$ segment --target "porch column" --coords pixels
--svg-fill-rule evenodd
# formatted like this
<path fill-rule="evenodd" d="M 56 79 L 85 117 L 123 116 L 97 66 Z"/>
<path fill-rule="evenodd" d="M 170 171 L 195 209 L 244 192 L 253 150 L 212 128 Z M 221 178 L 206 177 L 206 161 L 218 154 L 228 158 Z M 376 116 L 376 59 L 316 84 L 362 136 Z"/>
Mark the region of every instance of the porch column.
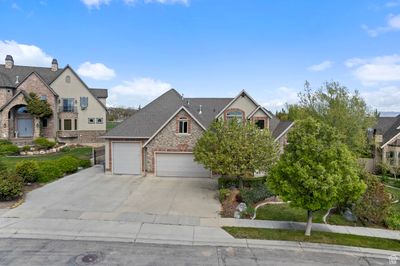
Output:
<path fill-rule="evenodd" d="M 5 139 L 9 138 L 9 125 L 8 112 L 8 108 L 7 111 L 4 111 L 4 109 L 1 115 L 0 126 L 0 128 L 1 138 L 5 138 Z"/>
<path fill-rule="evenodd" d="M 33 137 L 35 138 L 40 137 L 40 119 L 36 118 L 34 118 L 33 121 Z"/>

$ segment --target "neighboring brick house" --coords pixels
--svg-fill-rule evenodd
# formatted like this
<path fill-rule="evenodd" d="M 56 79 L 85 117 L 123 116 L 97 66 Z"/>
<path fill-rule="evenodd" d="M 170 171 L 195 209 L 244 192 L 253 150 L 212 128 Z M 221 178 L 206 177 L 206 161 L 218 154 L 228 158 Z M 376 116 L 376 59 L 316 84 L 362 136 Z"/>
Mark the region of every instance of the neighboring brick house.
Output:
<path fill-rule="evenodd" d="M 294 123 L 287 121 L 280 121 L 268 111 L 262 107 L 243 90 L 236 98 L 185 98 L 172 88 L 113 129 L 104 136 L 106 140 L 106 161 L 105 165 L 106 171 L 115 174 L 145 175 L 149 173 L 160 176 L 204 177 L 211 176 L 210 172 L 193 160 L 193 149 L 197 141 L 215 119 L 229 119 L 234 118 L 246 121 L 252 121 L 263 130 L 269 130 L 282 149 L 286 141 L 286 134 Z"/>
<path fill-rule="evenodd" d="M 399 115 L 395 117 L 379 117 L 377 123 L 373 129 L 372 127 L 372 139 L 375 144 L 374 159 L 374 168 L 378 169 L 381 163 L 386 163 L 393 166 L 400 166 L 400 115 Z"/>
<path fill-rule="evenodd" d="M 74 143 L 95 143 L 104 142 L 104 139 L 98 137 L 106 132 L 106 107 L 107 89 L 91 89 L 85 84 L 70 66 L 59 68 L 57 60 L 54 58 L 50 67 L 38 67 L 14 65 L 13 57 L 7 54 L 4 65 L 0 63 L 0 138 L 9 139 L 18 144 L 30 144 L 34 138 L 41 136 L 51 139 L 56 139 L 61 142 Z M 53 116 L 43 120 L 41 126 L 39 121 L 26 111 L 26 99 L 31 92 L 36 93 L 43 100 L 49 103 L 53 111 Z"/>

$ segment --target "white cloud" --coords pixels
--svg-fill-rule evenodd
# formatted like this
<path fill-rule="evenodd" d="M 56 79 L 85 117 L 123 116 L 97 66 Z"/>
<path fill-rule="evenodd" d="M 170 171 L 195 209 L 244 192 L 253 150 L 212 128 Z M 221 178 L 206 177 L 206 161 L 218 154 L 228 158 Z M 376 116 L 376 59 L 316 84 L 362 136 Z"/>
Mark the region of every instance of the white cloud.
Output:
<path fill-rule="evenodd" d="M 394 15 L 392 14 L 387 17 L 387 24 L 384 26 L 374 28 L 370 28 L 370 27 L 366 25 L 362 25 L 362 29 L 366 31 L 370 37 L 376 37 L 379 35 L 383 33 L 400 30 L 400 14 L 396 15 Z"/>
<path fill-rule="evenodd" d="M 400 86 L 387 86 L 369 91 L 361 92 L 361 96 L 365 99 L 367 103 L 375 109 L 386 112 L 391 111 L 400 111 Z"/>
<path fill-rule="evenodd" d="M 309 71 L 318 72 L 323 71 L 331 67 L 332 67 L 333 63 L 332 61 L 326 60 L 324 61 L 319 64 L 313 65 L 307 68 Z"/>
<path fill-rule="evenodd" d="M 7 55 L 13 55 L 14 63 L 17 65 L 43 66 L 50 67 L 52 59 L 52 57 L 44 52 L 42 49 L 34 45 L 24 44 L 17 43 L 16 41 L 6 41 L 8 40 L 2 41 L 0 39 L 0 60 L 4 60 Z"/>
<path fill-rule="evenodd" d="M 146 78 L 136 78 L 132 80 L 127 81 L 123 81 L 122 84 L 118 85 L 110 89 L 110 104 L 113 105 L 121 104 L 127 106 L 137 106 L 155 97 L 159 96 L 163 93 L 172 88 L 171 84 L 158 80 L 150 78 L 144 77 Z"/>
<path fill-rule="evenodd" d="M 100 8 L 101 5 L 107 5 L 109 4 L 111 0 L 80 0 L 89 8 L 98 8 L 96 9 Z"/>
<path fill-rule="evenodd" d="M 390 1 L 386 3 L 385 6 L 386 7 L 390 8 L 399 6 L 400 5 L 400 1 Z"/>
<path fill-rule="evenodd" d="M 145 3 L 151 3 L 168 4 L 178 4 L 189 5 L 189 0 L 145 0 Z"/>
<path fill-rule="evenodd" d="M 90 78 L 96 80 L 110 80 L 115 77 L 115 72 L 113 69 L 109 68 L 103 64 L 101 63 L 97 63 L 85 62 L 81 64 L 77 70 L 77 73 L 82 76 Z"/>
<path fill-rule="evenodd" d="M 384 56 L 366 59 L 357 58 L 353 58 L 346 61 L 345 65 L 353 70 L 353 75 L 365 85 L 385 84 L 389 82 L 400 81 L 400 56 L 396 54 L 392 55 Z"/>
<path fill-rule="evenodd" d="M 277 89 L 268 91 L 267 95 L 268 95 L 272 98 L 263 101 L 262 104 L 265 108 L 274 112 L 280 110 L 285 107 L 286 102 L 287 103 L 292 104 L 292 103 L 296 103 L 298 99 L 298 92 L 294 89 L 283 86 L 278 88 Z"/>

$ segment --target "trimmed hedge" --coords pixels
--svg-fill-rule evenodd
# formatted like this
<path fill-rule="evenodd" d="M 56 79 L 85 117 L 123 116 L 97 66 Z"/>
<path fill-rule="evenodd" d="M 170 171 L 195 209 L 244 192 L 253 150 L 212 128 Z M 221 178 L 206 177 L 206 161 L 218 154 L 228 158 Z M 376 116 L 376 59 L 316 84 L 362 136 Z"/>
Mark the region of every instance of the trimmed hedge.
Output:
<path fill-rule="evenodd" d="M 222 177 L 218 179 L 218 187 L 219 189 L 236 187 L 237 189 L 239 186 L 239 181 L 237 178 L 227 177 Z M 266 182 L 266 177 L 255 177 L 251 178 L 243 178 L 243 186 L 246 187 L 250 188 L 251 187 L 264 186 L 265 180 Z"/>
<path fill-rule="evenodd" d="M 258 185 L 254 187 L 249 188 L 245 188 L 240 191 L 240 194 L 243 201 L 249 206 L 264 200 L 269 197 L 274 196 L 273 192 L 270 191 L 265 184 L 261 184 L 263 185 Z"/>
<path fill-rule="evenodd" d="M 24 160 L 22 161 L 17 163 L 16 166 L 16 174 L 22 178 L 25 183 L 32 183 L 37 181 L 39 177 L 40 174 L 39 169 L 39 165 L 37 161 L 31 160 Z"/>
<path fill-rule="evenodd" d="M 77 171 L 80 164 L 80 160 L 72 156 L 64 156 L 57 160 L 57 165 L 61 170 L 64 173 L 68 174 L 73 173 Z"/>
<path fill-rule="evenodd" d="M 40 149 L 49 149 L 53 148 L 56 144 L 57 143 L 53 141 L 49 141 L 47 138 L 41 137 L 34 139 L 34 141 L 35 145 Z"/>
<path fill-rule="evenodd" d="M 12 200 L 19 197 L 23 195 L 23 184 L 22 179 L 13 173 L 6 172 L 2 172 L 0 178 L 0 199 L 1 201 L 5 201 Z"/>
<path fill-rule="evenodd" d="M 16 145 L 9 143 L 11 144 L 4 143 L 0 143 L 0 155 L 10 155 L 17 154 L 19 153 L 19 149 Z"/>
<path fill-rule="evenodd" d="M 64 173 L 59 167 L 56 161 L 44 161 L 39 163 L 39 173 L 38 182 L 43 183 L 47 183 L 62 177 Z"/>
<path fill-rule="evenodd" d="M 91 161 L 88 159 L 81 159 L 83 160 L 79 160 L 79 167 L 86 168 L 88 168 L 92 166 Z"/>

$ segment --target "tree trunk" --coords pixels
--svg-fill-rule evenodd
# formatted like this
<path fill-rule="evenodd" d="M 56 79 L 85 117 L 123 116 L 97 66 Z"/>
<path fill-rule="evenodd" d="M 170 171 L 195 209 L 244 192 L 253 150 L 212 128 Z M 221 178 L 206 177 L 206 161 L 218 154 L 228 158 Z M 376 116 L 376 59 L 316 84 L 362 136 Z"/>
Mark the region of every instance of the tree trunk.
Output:
<path fill-rule="evenodd" d="M 306 228 L 305 234 L 306 236 L 310 236 L 311 234 L 312 220 L 313 216 L 313 212 L 310 210 L 307 211 L 308 215 L 308 218 Z"/>
<path fill-rule="evenodd" d="M 243 187 L 243 181 L 242 177 L 239 176 L 237 177 L 239 181 L 239 189 L 243 189 L 244 185 Z"/>

